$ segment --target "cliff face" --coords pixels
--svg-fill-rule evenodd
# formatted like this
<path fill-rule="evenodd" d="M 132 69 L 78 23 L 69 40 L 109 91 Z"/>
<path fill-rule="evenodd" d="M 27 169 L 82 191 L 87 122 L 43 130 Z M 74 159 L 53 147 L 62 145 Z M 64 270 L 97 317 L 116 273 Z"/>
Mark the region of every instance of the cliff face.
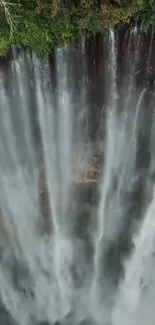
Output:
<path fill-rule="evenodd" d="M 75 193 L 75 197 L 80 197 L 78 204 L 73 204 L 71 210 L 76 210 L 79 215 L 91 215 L 92 208 L 99 195 L 99 180 L 104 170 L 104 156 L 106 128 L 105 124 L 108 105 L 108 99 L 112 97 L 110 78 L 113 73 L 116 79 L 116 99 L 118 115 L 123 112 L 128 93 L 130 110 L 136 107 L 139 94 L 145 88 L 145 97 L 142 93 L 144 107 L 141 111 L 141 121 L 142 129 L 138 131 L 138 142 L 136 164 L 142 189 L 144 174 L 147 175 L 151 160 L 149 127 L 151 123 L 153 106 L 151 102 L 154 88 L 154 73 L 155 65 L 154 56 L 155 46 L 153 34 L 146 34 L 134 28 L 119 31 L 114 34 L 114 42 L 112 48 L 112 40 L 109 33 L 103 37 L 99 36 L 72 43 L 72 46 L 66 49 L 61 47 L 55 50 L 45 63 L 41 63 L 27 50 L 14 51 L 13 57 L 4 58 L 0 60 L 0 71 L 2 78 L 2 99 L 8 110 L 8 115 L 11 119 L 12 129 L 18 139 L 19 162 L 22 166 L 24 160 L 29 165 L 33 156 L 29 154 L 23 129 L 29 130 L 32 137 L 32 145 L 37 168 L 39 169 L 37 188 L 41 215 L 47 220 L 41 226 L 50 232 L 52 227 L 49 215 L 49 200 L 44 171 L 44 157 L 41 128 L 39 124 L 38 109 L 41 100 L 41 109 L 50 100 L 44 114 L 49 110 L 54 112 L 55 119 L 52 125 L 53 135 L 57 140 L 60 129 L 58 120 L 62 121 L 61 114 L 61 104 L 70 109 L 71 115 L 73 147 L 71 161 L 72 168 L 71 172 L 72 188 Z M 1 163 L 4 169 L 11 159 L 11 147 L 7 150 L 6 159 L 1 155 Z M 6 109 L 1 111 L 2 117 L 0 121 L 6 121 Z M 0 129 L 2 139 L 5 138 L 2 123 Z M 116 178 L 116 184 L 112 184 L 115 191 L 118 181 Z M 95 200 L 91 204 L 91 198 L 95 194 Z M 58 170 L 62 159 L 58 159 Z M 39 69 L 41 66 L 41 74 Z"/>
<path fill-rule="evenodd" d="M 99 158 L 93 156 L 89 163 L 85 164 L 81 163 L 82 166 L 79 172 L 79 165 L 73 158 L 72 167 L 72 182 L 70 190 L 70 195 L 71 199 L 69 203 L 68 209 L 68 213 L 74 220 L 75 230 L 78 235 L 83 233 L 88 230 L 89 223 L 90 223 L 93 212 L 94 207 L 96 206 L 99 199 L 99 183 L 101 176 L 102 164 Z M 38 221 L 38 226 L 42 234 L 43 233 L 50 234 L 52 230 L 52 221 L 50 207 L 49 197 L 49 193 L 47 187 L 46 177 L 43 171 L 39 177 L 37 192 L 37 199 L 40 215 Z"/>

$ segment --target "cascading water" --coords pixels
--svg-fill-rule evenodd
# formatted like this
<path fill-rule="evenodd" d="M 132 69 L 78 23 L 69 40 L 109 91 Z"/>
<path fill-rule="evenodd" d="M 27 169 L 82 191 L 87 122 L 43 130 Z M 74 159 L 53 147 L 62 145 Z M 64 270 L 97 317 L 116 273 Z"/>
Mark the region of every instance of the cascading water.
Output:
<path fill-rule="evenodd" d="M 68 49 L 58 48 L 48 61 L 42 63 L 32 54 L 27 51 L 14 52 L 12 61 L 0 61 L 0 242 L 0 317 L 2 324 L 33 325 L 43 324 L 68 325 L 88 324 L 101 325 L 114 325 L 123 324 L 134 325 L 138 323 L 153 325 L 153 300 L 155 295 L 153 270 L 154 266 L 154 198 L 153 194 L 154 172 L 154 94 L 153 56 L 154 50 L 154 40 L 152 31 L 149 45 L 141 31 L 135 28 L 119 41 L 122 36 L 111 30 L 101 43 L 90 46 L 89 42 L 82 38 L 82 43 L 73 45 Z M 94 142 L 103 161 L 103 171 L 94 179 L 92 174 L 99 171 L 94 162 Z M 94 189 L 97 193 L 97 199 L 91 203 L 91 212 L 85 195 Z M 98 140 L 98 131 L 103 106 L 105 108 L 102 137 Z M 99 85 L 94 83 L 99 79 Z M 97 110 L 93 110 L 97 103 Z"/>

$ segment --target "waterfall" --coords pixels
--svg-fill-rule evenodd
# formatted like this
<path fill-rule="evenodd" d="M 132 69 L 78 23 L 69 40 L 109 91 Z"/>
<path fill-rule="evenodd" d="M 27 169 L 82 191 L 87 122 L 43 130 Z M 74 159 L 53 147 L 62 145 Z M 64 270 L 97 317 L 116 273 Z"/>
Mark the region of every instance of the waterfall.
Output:
<path fill-rule="evenodd" d="M 114 318 L 114 324 L 122 323 L 122 317 L 123 313 L 125 313 L 123 317 L 127 316 L 127 324 L 136 324 L 137 318 L 141 320 L 142 324 L 145 324 L 147 318 L 151 317 L 148 312 L 148 305 L 146 309 L 144 303 L 148 304 L 146 297 L 149 299 L 150 291 L 154 295 L 152 288 L 154 285 L 154 276 L 153 274 L 154 266 L 154 206 L 154 196 L 153 200 L 150 205 L 146 214 L 143 224 L 134 241 L 135 250 L 133 254 L 130 259 L 126 262 L 125 269 L 125 279 L 122 284 L 120 291 L 120 298 L 119 302 L 120 306 L 115 307 Z M 154 299 L 152 295 L 151 299 Z M 143 317 L 145 317 L 145 322 L 143 318 Z M 144 313 L 142 318 L 142 313 Z M 119 307 L 121 310 L 120 312 Z M 150 323 L 153 324 L 153 322 Z"/>
<path fill-rule="evenodd" d="M 110 52 L 110 62 L 111 76 L 110 80 L 111 92 L 109 98 L 111 99 L 110 102 L 109 106 L 113 106 L 111 107 L 114 108 L 116 102 L 117 96 L 117 88 L 116 84 L 117 72 L 117 45 L 116 47 L 117 42 L 115 32 L 112 30 L 110 30 L 109 34 Z"/>
<path fill-rule="evenodd" d="M 136 27 L 126 32 L 109 31 L 108 35 L 96 38 L 95 43 L 84 38 L 74 43 L 68 48 L 58 47 L 47 60 L 42 61 L 28 50 L 12 51 L 11 57 L 0 61 L 0 281 L 0 322 L 12 325 L 116 325 L 120 324 L 135 325 L 139 323 L 153 325 L 154 274 L 154 211 L 155 207 L 154 184 L 154 129 L 154 47 L 153 30 L 148 38 Z"/>

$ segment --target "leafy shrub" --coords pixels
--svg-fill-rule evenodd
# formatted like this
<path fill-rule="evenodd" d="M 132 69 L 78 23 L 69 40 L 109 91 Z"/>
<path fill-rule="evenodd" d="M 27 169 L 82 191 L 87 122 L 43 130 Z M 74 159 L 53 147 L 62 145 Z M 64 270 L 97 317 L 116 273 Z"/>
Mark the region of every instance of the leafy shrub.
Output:
<path fill-rule="evenodd" d="M 8 51 L 10 46 L 9 37 L 8 35 L 0 34 L 0 56 L 4 56 L 6 55 Z"/>
<path fill-rule="evenodd" d="M 108 28 L 113 28 L 127 23 L 128 24 L 132 21 L 137 20 L 147 28 L 155 24 L 155 1 L 153 0 L 9 0 L 9 3 L 14 4 L 14 1 L 17 4 L 12 6 L 11 17 L 12 21 L 15 22 L 16 27 L 11 36 L 11 38 L 8 32 L 8 22 L 6 18 L 0 2 L 0 18 L 3 22 L 0 26 L 0 55 L 5 55 L 11 45 L 19 46 L 24 45 L 30 48 L 40 57 L 45 57 L 51 52 L 54 46 L 62 43 L 67 47 L 73 39 L 77 38 L 82 34 L 87 36 L 101 34 Z"/>

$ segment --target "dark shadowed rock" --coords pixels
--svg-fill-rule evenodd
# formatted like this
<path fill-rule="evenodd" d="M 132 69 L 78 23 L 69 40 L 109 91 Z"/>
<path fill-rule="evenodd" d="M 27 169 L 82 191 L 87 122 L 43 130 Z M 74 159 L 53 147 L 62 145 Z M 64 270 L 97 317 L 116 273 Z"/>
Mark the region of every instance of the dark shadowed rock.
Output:
<path fill-rule="evenodd" d="M 0 324 L 3 325 L 16 325 L 14 321 L 9 313 L 9 311 L 7 311 L 7 310 L 0 302 Z"/>

